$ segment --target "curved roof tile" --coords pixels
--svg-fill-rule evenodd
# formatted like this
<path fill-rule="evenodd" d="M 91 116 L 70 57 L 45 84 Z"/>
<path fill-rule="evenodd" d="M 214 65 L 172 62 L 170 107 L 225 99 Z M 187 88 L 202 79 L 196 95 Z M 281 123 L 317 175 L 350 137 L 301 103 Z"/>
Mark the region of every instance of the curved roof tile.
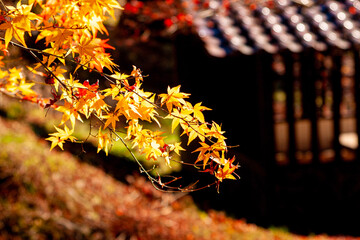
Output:
<path fill-rule="evenodd" d="M 325 1 L 299 0 L 284 0 L 262 1 L 265 3 L 247 4 L 239 1 L 207 0 L 184 0 L 187 4 L 189 13 L 193 15 L 195 28 L 210 55 L 221 57 L 237 53 L 249 55 L 262 50 L 270 53 L 274 53 L 283 49 L 287 49 L 293 52 L 299 52 L 306 48 L 313 48 L 319 51 L 325 51 L 330 45 L 343 49 L 348 49 L 354 44 L 360 44 L 360 2 L 356 0 L 329 0 Z"/>

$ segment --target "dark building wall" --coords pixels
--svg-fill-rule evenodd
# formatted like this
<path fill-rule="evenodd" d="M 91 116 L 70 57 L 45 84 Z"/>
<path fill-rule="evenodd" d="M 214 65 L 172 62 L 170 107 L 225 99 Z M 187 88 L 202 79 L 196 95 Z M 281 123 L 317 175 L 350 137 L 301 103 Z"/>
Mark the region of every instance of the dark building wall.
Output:
<path fill-rule="evenodd" d="M 222 124 L 228 138 L 228 145 L 240 145 L 235 151 L 242 166 L 238 172 L 241 177 L 240 181 L 229 181 L 221 186 L 220 195 L 214 190 L 207 190 L 195 193 L 194 197 L 200 206 L 216 208 L 227 211 L 233 215 L 264 226 L 286 226 L 291 230 L 301 234 L 320 233 L 360 235 L 360 222 L 351 219 L 357 219 L 360 213 L 360 170 L 359 159 L 349 162 L 337 160 L 330 163 L 321 164 L 316 159 L 310 164 L 300 165 L 293 158 L 287 166 L 279 166 L 275 164 L 274 153 L 274 144 L 272 98 L 274 73 L 271 68 L 272 55 L 261 52 L 252 56 L 234 55 L 223 58 L 215 58 L 208 55 L 203 47 L 203 43 L 194 36 L 179 36 L 176 41 L 178 73 L 183 92 L 191 92 L 193 102 L 201 102 L 214 110 L 206 113 L 207 118 Z M 316 74 L 314 52 L 310 50 L 298 55 L 304 66 L 302 70 L 304 98 L 304 115 L 316 124 L 316 111 L 314 104 L 311 100 L 314 96 L 314 81 Z M 316 128 L 313 128 L 312 139 L 312 150 L 315 154 L 318 146 L 316 140 Z M 282 52 L 287 64 L 291 66 L 294 55 L 287 52 Z M 284 77 L 290 91 L 292 88 L 292 80 L 290 72 Z M 293 105 L 290 98 L 288 105 Z M 291 159 L 295 154 L 290 154 Z"/>
<path fill-rule="evenodd" d="M 222 129 L 226 131 L 227 143 L 230 145 L 240 145 L 242 151 L 251 154 L 262 155 L 259 149 L 260 143 L 263 139 L 259 137 L 265 130 L 269 121 L 263 122 L 266 113 L 259 111 L 259 106 L 266 110 L 266 107 L 262 104 L 272 104 L 268 100 L 270 92 L 266 83 L 261 82 L 264 78 L 260 75 L 267 74 L 272 74 L 263 67 L 269 64 L 265 64 L 267 55 L 254 55 L 250 56 L 238 55 L 230 56 L 223 59 L 215 58 L 208 55 L 203 48 L 202 42 L 193 36 L 181 36 L 177 38 L 177 62 L 179 78 L 179 82 L 182 86 L 182 91 L 187 92 L 191 92 L 193 101 L 197 102 L 201 101 L 206 106 L 214 110 L 204 112 L 208 120 L 212 120 L 222 125 Z"/>
<path fill-rule="evenodd" d="M 204 112 L 207 120 L 221 123 L 226 136 L 228 145 L 239 145 L 237 150 L 231 149 L 232 152 L 237 152 L 237 157 L 241 166 L 239 173 L 242 179 L 238 181 L 231 181 L 223 183 L 220 188 L 220 194 L 216 194 L 216 189 L 203 190 L 192 195 L 202 208 L 215 208 L 221 210 L 227 210 L 232 215 L 238 217 L 245 217 L 248 221 L 266 225 L 270 225 L 269 218 L 268 200 L 270 186 L 266 181 L 267 177 L 264 165 L 272 162 L 273 154 L 262 158 L 266 151 L 266 146 L 273 146 L 270 139 L 266 145 L 264 139 L 259 136 L 267 129 L 272 131 L 272 123 L 264 121 L 264 112 L 259 110 L 259 105 L 272 103 L 264 100 L 272 93 L 266 90 L 267 96 L 261 93 L 269 87 L 258 81 L 266 78 L 259 78 L 260 74 L 265 74 L 269 72 L 264 68 L 265 58 L 261 59 L 258 55 L 248 56 L 237 55 L 221 59 L 209 56 L 204 49 L 201 41 L 192 35 L 188 36 L 179 36 L 176 40 L 177 60 L 179 83 L 183 92 L 190 92 L 192 102 L 201 102 L 213 110 Z M 242 154 L 253 155 L 253 159 L 263 159 L 263 161 L 254 161 Z M 184 155 L 185 161 L 191 155 Z M 241 153 L 237 151 L 241 148 Z"/>

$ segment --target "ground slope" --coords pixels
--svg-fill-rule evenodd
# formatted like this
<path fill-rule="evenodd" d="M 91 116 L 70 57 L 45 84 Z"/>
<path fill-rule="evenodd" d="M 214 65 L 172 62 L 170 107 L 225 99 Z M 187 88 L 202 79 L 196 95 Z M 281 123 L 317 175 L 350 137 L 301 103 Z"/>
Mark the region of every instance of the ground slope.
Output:
<path fill-rule="evenodd" d="M 100 169 L 81 162 L 68 152 L 49 151 L 49 144 L 41 138 L 36 135 L 28 121 L 0 117 L 0 239 L 176 239 L 234 239 L 238 240 L 247 239 L 267 240 L 298 239 L 356 239 L 348 237 L 336 237 L 318 236 L 306 237 L 298 236 L 279 230 L 267 230 L 248 223 L 242 220 L 235 220 L 215 211 L 205 213 L 198 210 L 190 197 L 183 193 L 171 194 L 165 194 L 156 190 L 142 177 L 131 175 L 126 177 L 128 184 L 117 181 Z"/>

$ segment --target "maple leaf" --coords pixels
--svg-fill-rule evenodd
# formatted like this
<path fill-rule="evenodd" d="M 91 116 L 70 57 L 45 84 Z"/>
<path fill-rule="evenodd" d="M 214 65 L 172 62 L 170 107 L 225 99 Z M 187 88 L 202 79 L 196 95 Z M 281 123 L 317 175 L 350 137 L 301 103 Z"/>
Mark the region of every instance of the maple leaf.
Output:
<path fill-rule="evenodd" d="M 32 29 L 31 24 L 31 20 L 41 19 L 41 17 L 31 12 L 33 4 L 28 5 L 22 4 L 20 0 L 15 7 L 11 6 L 6 6 L 8 10 L 8 17 L 12 19 L 11 21 L 4 23 L 0 25 L 0 29 L 6 30 L 5 35 L 5 48 L 7 48 L 9 43 L 13 37 L 26 47 L 26 43 L 24 39 L 24 33 L 27 32 L 31 37 L 31 31 Z"/>
<path fill-rule="evenodd" d="M 80 63 L 83 65 L 90 65 L 90 69 L 95 67 L 98 71 L 102 72 L 103 67 L 105 67 L 112 71 L 112 67 L 118 66 L 111 61 L 110 54 L 104 52 L 106 48 L 114 49 L 113 47 L 106 43 L 109 40 L 103 40 L 99 38 L 92 37 L 84 33 L 80 38 L 78 44 L 72 46 L 73 55 L 76 53 L 78 53 L 81 59 Z M 81 66 L 79 65 L 76 70 Z"/>
<path fill-rule="evenodd" d="M 117 84 L 110 84 L 110 88 L 107 88 L 101 91 L 105 92 L 104 96 L 106 97 L 111 95 L 113 100 L 114 99 L 116 98 L 116 97 L 120 92 L 121 87 Z"/>
<path fill-rule="evenodd" d="M 89 7 L 89 9 L 95 13 L 96 14 L 101 16 L 106 14 L 107 13 L 113 18 L 115 19 L 114 10 L 117 9 L 123 9 L 118 2 L 119 1 L 113 0 L 83 0 L 82 2 L 86 3 Z"/>
<path fill-rule="evenodd" d="M 174 132 L 175 128 L 180 124 L 183 129 L 185 130 L 183 134 L 186 133 L 190 133 L 186 130 L 190 127 L 189 123 L 190 124 L 193 119 L 194 118 L 189 115 L 190 114 L 194 111 L 187 109 L 181 109 L 181 112 L 179 112 L 179 110 L 175 108 L 174 108 L 172 113 L 165 117 L 167 119 L 172 119 L 172 132 Z"/>
<path fill-rule="evenodd" d="M 147 160 L 152 160 L 150 159 L 157 160 L 158 157 L 162 155 L 162 151 L 158 148 L 160 148 L 160 144 L 158 144 L 154 139 L 149 145 L 144 148 L 142 152 L 145 153 L 145 156 Z"/>
<path fill-rule="evenodd" d="M 63 28 L 58 28 L 50 27 L 40 32 L 36 40 L 37 43 L 41 39 L 45 38 L 45 44 L 47 45 L 51 43 L 53 43 L 52 48 L 56 49 L 60 49 L 62 45 L 66 44 L 71 40 L 74 33 L 74 31 L 72 30 L 67 29 Z M 57 54 L 55 53 L 52 54 L 60 55 L 60 53 Z"/>
<path fill-rule="evenodd" d="M 101 130 L 101 126 L 99 129 L 99 132 L 97 136 L 98 140 L 98 144 L 97 153 L 101 150 L 103 149 L 105 152 L 107 157 L 108 154 L 109 146 L 110 142 L 111 144 L 111 139 L 109 138 L 107 134 L 103 134 Z"/>
<path fill-rule="evenodd" d="M 196 104 L 195 105 L 193 109 L 194 112 L 193 113 L 194 117 L 200 121 L 202 123 L 204 123 L 205 119 L 204 121 L 204 116 L 202 112 L 202 111 L 207 110 L 211 110 L 211 109 L 204 106 L 201 106 L 202 103 L 201 102 Z"/>
<path fill-rule="evenodd" d="M 96 52 L 102 52 L 106 51 L 104 50 L 105 48 L 116 49 L 110 45 L 106 43 L 109 39 L 104 40 L 95 37 L 93 38 L 85 34 L 82 34 L 80 38 L 78 45 L 74 47 L 77 53 L 78 52 L 80 56 L 83 55 L 87 55 L 93 57 L 95 57 Z"/>
<path fill-rule="evenodd" d="M 24 95 L 30 95 L 35 94 L 35 92 L 30 88 L 36 84 L 34 83 L 29 83 L 25 82 L 25 79 L 21 79 L 20 84 L 19 82 L 18 90 Z"/>
<path fill-rule="evenodd" d="M 107 120 L 104 125 L 104 129 L 108 127 L 111 124 L 113 130 L 117 129 L 116 128 L 116 124 L 119 120 L 118 115 L 115 113 L 110 113 L 107 115 L 103 116 L 104 119 L 108 119 Z"/>
<path fill-rule="evenodd" d="M 200 161 L 203 161 L 203 166 L 204 170 L 207 163 L 210 158 L 211 154 L 210 154 L 213 150 L 213 148 L 209 145 L 204 142 L 200 142 L 201 147 L 198 148 L 194 151 L 192 152 L 200 152 L 198 156 L 196 162 L 195 160 L 195 164 Z"/>
<path fill-rule="evenodd" d="M 187 133 L 188 137 L 188 141 L 187 145 L 189 145 L 192 141 L 198 137 L 198 133 L 192 128 L 188 127 L 190 128 L 187 128 L 185 132 Z"/>
<path fill-rule="evenodd" d="M 172 124 L 171 128 L 172 134 L 176 128 L 179 124 L 182 117 L 180 113 L 177 109 L 174 109 L 174 111 L 172 113 L 165 117 L 167 119 L 172 119 Z"/>
<path fill-rule="evenodd" d="M 83 84 L 83 87 L 78 87 L 78 93 L 74 95 L 79 98 L 83 98 L 86 100 L 92 99 L 93 98 L 97 96 L 97 94 L 99 86 L 99 81 L 98 81 L 95 83 L 90 85 L 89 80 L 85 80 Z"/>
<path fill-rule="evenodd" d="M 112 72 L 113 72 L 114 67 L 115 68 L 119 66 L 112 61 L 113 59 L 109 56 L 112 56 L 108 53 L 102 52 L 98 52 L 97 51 L 95 59 L 93 57 L 89 63 L 90 70 L 91 69 L 95 68 L 98 72 L 103 72 L 103 68 L 106 68 Z"/>
<path fill-rule="evenodd" d="M 126 126 L 127 130 L 127 137 L 125 138 L 130 139 L 131 139 L 134 135 L 141 132 L 143 127 L 140 123 L 139 125 L 139 121 L 135 119 L 131 119 L 133 120 L 130 120 L 127 127 Z"/>
<path fill-rule="evenodd" d="M 65 100 L 64 106 L 60 106 L 55 109 L 56 110 L 63 113 L 62 119 L 60 125 L 63 125 L 66 121 L 70 120 L 72 127 L 73 128 L 74 128 L 76 119 L 77 119 L 82 122 L 82 120 L 76 108 L 70 102 L 66 101 Z"/>
<path fill-rule="evenodd" d="M 62 80 L 67 86 L 71 86 L 74 89 L 78 88 L 77 89 L 85 87 L 78 81 L 80 80 L 75 79 L 75 77 L 70 72 L 69 76 L 70 74 L 69 78 L 65 79 L 62 79 Z M 73 94 L 72 92 L 70 93 L 65 92 L 62 94 L 62 98 L 69 100 L 67 101 L 72 101 Z M 57 81 L 56 82 L 57 84 Z M 55 85 L 56 87 L 56 84 Z"/>
<path fill-rule="evenodd" d="M 110 84 L 110 88 L 108 88 L 101 91 L 105 92 L 104 96 L 108 96 L 111 95 L 113 100 L 120 92 L 122 88 L 121 86 L 122 82 L 124 82 L 130 75 L 123 74 L 116 71 L 114 71 L 116 72 L 109 77 L 111 77 L 116 80 L 114 84 Z"/>
<path fill-rule="evenodd" d="M 133 69 L 131 73 L 131 77 L 132 75 L 135 79 L 136 84 L 140 84 L 141 81 L 142 83 L 143 79 L 140 69 L 136 68 L 137 67 L 133 65 Z"/>
<path fill-rule="evenodd" d="M 181 147 L 181 141 L 180 143 L 170 144 L 169 143 L 170 151 L 173 151 L 179 155 L 180 155 L 180 152 L 178 151 L 185 151 L 185 149 Z"/>
<path fill-rule="evenodd" d="M 97 31 L 100 31 L 103 35 L 104 31 L 106 35 L 109 35 L 107 30 L 103 23 L 104 19 L 100 16 L 93 13 L 95 12 L 90 12 L 88 19 L 87 17 L 87 22 L 86 27 L 87 25 L 90 29 L 93 35 L 96 35 L 97 33 Z"/>
<path fill-rule="evenodd" d="M 226 139 L 223 134 L 226 132 L 221 130 L 221 126 L 214 122 L 213 121 L 211 128 L 207 133 L 207 136 L 214 137 L 218 139 L 220 141 L 222 141 Z"/>
<path fill-rule="evenodd" d="M 167 94 L 160 94 L 159 96 L 161 99 L 161 105 L 163 105 L 165 103 L 169 112 L 171 112 L 173 107 L 173 106 L 180 107 L 186 104 L 184 98 L 188 98 L 190 94 L 180 92 L 180 85 L 177 86 L 172 88 L 168 87 Z"/>
<path fill-rule="evenodd" d="M 1 30 L 6 30 L 4 40 L 5 38 L 5 49 L 9 48 L 8 47 L 8 45 L 12 38 L 14 34 L 14 28 L 12 23 L 11 22 L 7 22 L 0 25 L 0 27 Z"/>
<path fill-rule="evenodd" d="M 94 102 L 94 103 L 90 105 L 92 106 L 90 106 L 92 110 L 96 112 L 96 114 L 100 117 L 102 117 L 102 112 L 103 110 L 107 111 L 108 110 L 108 106 L 103 99 L 106 97 L 102 95 L 100 95 Z M 88 116 L 87 116 L 88 118 L 90 117 Z M 91 112 L 90 110 L 89 112 Z"/>
<path fill-rule="evenodd" d="M 205 138 L 206 134 L 209 130 L 206 123 L 204 123 L 202 124 L 193 126 L 193 127 L 197 132 L 198 133 L 197 137 L 199 137 L 200 141 L 204 142 L 205 140 Z"/>
<path fill-rule="evenodd" d="M 51 145 L 50 152 L 55 146 L 59 146 L 63 151 L 63 143 L 67 140 L 71 140 L 69 141 L 73 142 L 77 139 L 73 136 L 71 136 L 73 132 L 73 129 L 69 130 L 69 129 L 66 125 L 63 130 L 54 126 L 57 131 L 57 133 L 53 133 L 49 134 L 51 137 L 44 139 L 50 141 L 51 141 Z"/>
<path fill-rule="evenodd" d="M 140 99 L 135 100 L 132 92 L 129 92 L 124 95 L 120 95 L 115 99 L 119 102 L 116 105 L 115 111 L 118 111 L 118 113 L 123 115 L 128 119 L 133 119 L 144 118 L 140 112 L 139 111 L 139 105 L 137 101 Z"/>
<path fill-rule="evenodd" d="M 230 179 L 235 180 L 236 178 L 232 174 L 238 167 L 238 165 L 233 165 L 233 163 L 235 160 L 235 155 L 231 160 L 227 160 L 222 169 L 219 165 L 218 171 L 215 174 L 216 178 L 220 180 L 218 181 L 221 181 L 225 179 Z"/>
<path fill-rule="evenodd" d="M 56 78 L 54 78 L 55 83 L 54 84 L 55 89 L 58 91 L 60 83 L 59 81 L 63 81 L 64 83 L 65 78 L 63 74 L 67 72 L 67 70 L 62 68 L 59 66 L 60 67 L 55 67 L 51 68 L 53 75 L 54 76 L 55 74 Z"/>
<path fill-rule="evenodd" d="M 224 165 L 225 164 L 224 155 L 224 151 L 226 150 L 226 146 L 224 146 L 222 142 L 217 142 L 211 145 L 208 145 L 208 144 L 204 142 L 200 142 L 201 147 L 200 147 L 193 151 L 194 152 L 200 152 L 196 161 L 194 162 L 196 163 L 202 160 L 204 169 L 207 163 L 210 159 L 214 161 L 216 163 L 220 165 Z M 222 156 L 220 156 L 220 151 L 222 154 Z"/>
<path fill-rule="evenodd" d="M 63 49 L 55 47 L 55 45 L 52 41 L 51 43 L 51 48 L 44 49 L 43 52 L 49 54 L 49 56 L 43 56 L 44 60 L 43 59 L 44 64 L 46 61 L 48 68 L 57 58 L 64 66 L 65 64 L 65 58 L 69 53 L 70 52 Z M 60 57 L 55 57 L 58 56 Z"/>

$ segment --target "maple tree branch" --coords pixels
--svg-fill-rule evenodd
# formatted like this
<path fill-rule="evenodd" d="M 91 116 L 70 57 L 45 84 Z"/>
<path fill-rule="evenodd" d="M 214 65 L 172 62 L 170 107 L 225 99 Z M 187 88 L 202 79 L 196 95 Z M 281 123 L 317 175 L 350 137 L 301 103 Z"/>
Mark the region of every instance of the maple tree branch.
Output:
<path fill-rule="evenodd" d="M 180 188 L 172 187 L 166 185 L 166 183 L 162 183 L 158 180 L 151 176 L 148 172 L 140 162 L 122 137 L 111 127 L 109 129 L 116 137 L 120 139 L 122 143 L 135 161 L 139 165 L 141 172 L 145 173 L 155 189 L 165 192 L 171 192 L 175 190 L 183 192 L 190 192 L 195 191 L 198 189 L 183 188 L 185 189 Z M 70 91 L 67 85 L 60 80 L 53 72 L 53 71 L 48 68 L 34 52 L 46 55 L 52 55 L 56 57 L 66 58 L 63 56 L 58 56 L 54 54 L 44 52 L 40 50 L 26 47 L 20 44 L 10 41 L 12 45 L 28 51 L 44 68 L 50 74 L 68 91 Z M 171 115 L 167 110 L 156 104 L 150 101 L 135 91 L 131 91 L 144 100 L 151 104 L 155 107 L 164 111 Z M 115 78 L 107 74 L 103 74 L 96 69 L 91 69 L 100 74 L 107 80 L 113 83 L 116 83 L 112 80 L 119 80 L 123 85 L 123 81 Z M 92 114 L 104 125 L 105 124 L 103 120 L 96 114 Z M 162 187 L 165 187 L 172 190 L 164 190 L 155 185 L 157 184 Z M 89 69 L 89 67 L 72 60 L 70 60 L 80 65 Z M 183 121 L 187 122 L 190 127 L 191 127 L 189 123 L 185 119 L 181 118 Z M 1 40 L 5 40 L 4 38 L 0 37 Z M 195 128 L 194 131 L 198 132 Z M 168 183 L 174 182 L 173 180 Z M 173 115 L 177 118 L 178 116 Z M 195 184 L 191 185 L 192 186 Z"/>
<path fill-rule="evenodd" d="M 90 118 L 89 133 L 85 141 L 93 135 L 91 119 L 99 119 L 97 138 L 98 142 L 97 153 L 101 150 L 105 151 L 106 155 L 113 144 L 120 139 L 121 143 L 130 154 L 132 159 L 139 165 L 139 171 L 145 174 L 155 189 L 164 192 L 192 192 L 206 188 L 215 184 L 219 187 L 220 182 L 225 179 L 236 179 L 231 173 L 238 167 L 232 164 L 236 158 L 224 159 L 227 148 L 221 127 L 214 122 L 206 122 L 202 111 L 210 109 L 200 104 L 193 105 L 185 100 L 190 94 L 180 92 L 180 86 L 170 88 L 163 94 L 147 93 L 141 86 L 144 79 L 141 70 L 134 67 L 130 75 L 122 74 L 118 66 L 113 61 L 111 54 L 106 52 L 108 48 L 115 49 L 107 43 L 108 39 L 96 38 L 97 31 L 108 34 L 106 28 L 102 23 L 106 18 L 106 13 L 113 15 L 113 9 L 121 6 L 111 2 L 95 10 L 92 4 L 84 3 L 84 7 L 79 15 L 68 18 L 70 12 L 73 12 L 72 5 L 62 4 L 55 6 L 42 5 L 43 11 L 34 10 L 32 1 L 28 6 L 19 1 L 15 7 L 5 6 L 4 0 L 0 0 L 0 4 L 7 11 L 1 11 L 5 24 L 2 28 L 5 32 L 5 37 L 0 37 L 0 41 L 5 41 L 3 50 L 5 54 L 10 43 L 14 46 L 26 51 L 37 61 L 36 67 L 32 68 L 34 73 L 44 77 L 44 81 L 51 89 L 52 98 L 41 98 L 31 87 L 35 84 L 42 84 L 35 81 L 31 82 L 21 74 L 21 69 L 4 71 L 0 69 L 4 75 L 5 85 L 0 83 L 0 93 L 4 90 L 18 98 L 36 103 L 45 108 L 52 107 L 63 114 L 60 125 L 64 125 L 63 129 L 56 127 L 56 133 L 50 133 L 50 137 L 45 140 L 51 141 L 50 151 L 57 146 L 63 149 L 63 145 L 66 141 L 79 142 L 73 134 L 77 120 L 82 122 L 83 117 Z M 178 162 L 197 168 L 199 172 L 207 172 L 215 176 L 214 182 L 206 185 L 200 179 L 187 185 L 183 183 L 182 177 L 160 176 L 156 160 L 163 161 L 169 166 L 172 155 L 184 150 L 178 141 L 174 144 L 166 144 L 165 138 L 160 131 L 156 131 L 143 125 L 139 120 L 150 122 L 154 121 L 160 124 L 161 119 L 168 119 L 171 124 L 172 133 L 177 126 L 179 131 L 188 136 L 188 145 L 194 140 L 203 146 L 194 151 L 200 151 L 197 159 L 193 164 Z M 98 73 L 111 87 L 100 88 L 99 83 L 91 84 L 77 75 L 77 70 L 81 68 L 85 71 Z M 40 50 L 26 46 L 25 33 L 31 34 L 33 30 L 38 32 L 41 39 L 46 38 L 46 44 Z M 149 160 L 153 159 L 152 168 L 147 166 L 143 161 L 139 161 L 135 146 Z M 126 117 L 127 126 L 117 126 L 120 116 Z M 65 67 L 71 63 L 75 63 L 75 68 L 63 69 L 56 63 L 63 63 Z M 54 105 L 58 100 L 62 100 L 59 106 Z M 96 24 L 92 24 L 94 15 L 96 16 Z M 66 127 L 69 120 L 72 128 Z M 196 163 L 203 161 L 202 166 Z M 0 60 L 1 66 L 6 65 Z M 61 21 L 64 26 L 58 26 Z M 40 66 L 42 66 L 40 71 L 36 71 Z M 56 29 L 68 29 L 65 31 Z M 107 102 L 112 98 L 113 102 Z"/>
<path fill-rule="evenodd" d="M 159 191 L 168 193 L 173 192 L 192 192 L 204 189 L 210 187 L 218 182 L 216 181 L 214 182 L 205 186 L 204 186 L 197 188 L 192 188 L 199 182 L 197 181 L 189 185 L 189 186 L 184 188 L 178 187 L 172 187 L 165 184 L 170 183 L 171 183 L 181 178 L 176 178 L 173 180 L 166 183 L 163 183 L 152 176 L 150 174 L 144 167 L 137 158 L 133 152 L 122 137 L 111 127 L 109 125 L 108 129 L 118 138 L 119 138 L 122 143 L 130 154 L 131 156 L 139 166 L 140 168 L 140 172 L 145 173 L 147 177 L 150 181 L 154 188 Z M 106 124 L 105 123 L 96 113 L 92 114 L 104 125 Z M 167 188 L 168 190 L 161 189 L 159 186 Z"/>
<path fill-rule="evenodd" d="M 116 137 L 120 139 L 120 140 L 132 157 L 140 167 L 140 171 L 146 174 L 148 179 L 149 179 L 154 188 L 160 191 L 165 192 L 169 192 L 158 188 L 158 187 L 155 183 L 155 182 L 160 185 L 160 183 L 153 177 L 152 177 L 140 162 L 137 158 L 133 152 L 129 147 L 125 141 L 113 128 L 109 126 L 108 128 Z M 105 122 L 96 114 L 94 114 L 95 117 L 104 125 L 105 125 Z"/>
<path fill-rule="evenodd" d="M 201 133 L 192 126 L 194 123 L 195 118 L 193 116 L 193 119 L 189 121 L 182 117 L 175 115 L 170 112 L 165 108 L 157 104 L 150 101 L 137 92 L 133 90 L 129 90 L 148 103 L 152 105 L 156 108 L 161 110 L 169 115 L 170 115 L 183 121 L 193 130 L 199 135 L 200 135 L 207 139 L 212 143 L 214 144 L 215 142 L 205 135 Z M 125 85 L 122 79 L 118 79 L 108 74 L 101 72 L 96 69 L 94 69 L 84 64 L 82 64 L 74 60 L 70 59 L 69 61 L 78 65 L 84 68 L 90 69 L 104 77 L 105 79 L 111 83 L 115 84 L 117 83 L 113 81 L 119 80 L 123 86 L 124 85 Z M 41 50 L 31 48 L 27 48 L 28 51 L 35 51 L 42 54 L 52 56 L 59 58 L 65 59 L 66 57 L 41 51 Z M 199 121 L 199 125 L 205 124 L 207 125 L 211 125 L 210 123 L 206 122 L 204 123 Z M 24 46 L 17 44 L 18 46 L 26 49 Z M 159 117 L 164 119 L 164 117 L 157 115 Z M 53 74 L 51 74 L 55 76 L 58 81 L 59 79 Z M 235 146 L 226 146 L 229 147 L 237 147 Z M 50 72 L 52 70 L 46 69 Z M 44 66 L 42 62 L 40 63 Z M 195 124 L 197 124 L 196 122 L 195 120 Z M 0 39 L 2 39 L 1 36 Z"/>
<path fill-rule="evenodd" d="M 172 117 L 177 118 L 185 122 L 190 128 L 194 130 L 197 134 L 202 136 L 208 140 L 212 143 L 214 144 L 217 142 L 215 142 L 205 135 L 201 133 L 192 126 L 190 125 L 194 124 L 194 120 L 195 120 L 195 124 L 197 124 L 194 116 L 192 120 L 190 120 L 190 121 L 180 116 L 178 116 L 168 111 L 166 108 L 162 107 L 159 105 L 150 101 L 137 92 L 133 90 L 128 90 L 134 93 L 142 99 L 152 105 L 156 108 L 161 110 L 169 115 L 174 116 Z M 95 69 L 94 70 L 102 75 L 105 79 L 114 84 L 116 83 L 112 80 L 118 80 L 124 85 L 122 80 L 120 79 L 115 78 L 107 74 L 100 73 L 100 72 Z M 204 123 L 199 121 L 199 125 L 206 124 L 206 125 L 210 125 L 210 124 L 206 122 Z M 164 119 L 164 117 L 157 115 L 159 117 Z M 85 66 L 88 68 L 90 67 Z"/>
<path fill-rule="evenodd" d="M 146 170 L 122 137 L 111 127 L 107 127 L 122 143 L 135 161 L 139 166 L 140 170 L 140 172 L 145 173 L 147 177 L 150 181 L 154 188 L 159 191 L 168 193 L 173 192 L 180 192 L 178 191 L 185 193 L 192 192 L 204 189 L 210 187 L 218 182 L 216 181 L 207 185 L 198 188 L 194 188 L 194 186 L 200 181 L 197 181 L 184 188 L 178 187 L 173 187 L 166 185 L 181 179 L 181 177 L 176 178 L 175 176 L 174 179 L 164 183 L 161 182 L 161 178 L 159 174 L 159 179 L 157 179 L 150 175 L 148 170 Z M 8 96 L 13 98 L 17 98 L 20 100 L 23 98 L 21 98 L 15 94 L 12 94 L 0 88 L 0 92 Z M 187 165 L 196 166 L 194 167 L 198 166 L 196 164 L 192 164 L 186 163 L 182 161 L 178 161 L 172 160 L 173 161 Z M 97 114 L 93 113 L 93 114 L 104 126 L 104 122 Z M 90 131 L 89 135 L 91 135 L 91 128 L 90 126 Z M 167 190 L 162 189 L 163 187 L 167 188 Z M 87 140 L 80 142 L 83 143 Z M 158 187 L 161 186 L 162 188 Z M 84 149 L 83 150 L 85 153 Z"/>
<path fill-rule="evenodd" d="M 16 43 L 12 41 L 8 42 L 10 43 L 14 46 L 18 47 L 27 51 L 35 58 L 37 62 L 38 62 L 44 67 L 46 71 L 50 73 L 62 86 L 63 87 L 68 91 L 70 91 L 70 90 L 67 85 L 60 80 L 53 72 L 53 71 L 48 68 L 34 52 L 35 49 L 26 47 L 20 44 Z M 1 40 L 5 41 L 6 40 L 2 37 L 0 37 Z"/>
<path fill-rule="evenodd" d="M 89 28 L 87 26 L 81 27 L 78 26 L 74 27 L 67 27 L 52 25 L 54 26 L 42 27 L 37 28 L 37 30 L 43 30 L 51 28 L 56 28 L 70 30 L 81 30 Z"/>
<path fill-rule="evenodd" d="M 68 91 L 70 92 L 70 90 L 67 85 L 60 80 L 53 72 L 53 71 L 49 69 L 46 65 L 46 64 L 43 63 L 33 51 L 29 50 L 28 50 L 31 55 L 44 67 L 46 71 L 50 73 L 62 86 L 63 87 Z"/>
<path fill-rule="evenodd" d="M 195 117 L 191 120 L 187 120 L 184 118 L 180 116 L 175 115 L 170 112 L 165 108 L 157 104 L 150 101 L 137 92 L 133 90 L 128 90 L 134 93 L 142 99 L 156 108 L 161 110 L 169 115 L 170 115 L 181 120 L 186 123 L 189 127 L 199 135 L 202 136 L 212 143 L 215 144 L 216 142 L 212 140 L 207 136 L 201 133 L 191 125 L 194 124 Z M 65 56 L 61 56 L 54 54 L 48 53 L 41 50 L 36 49 L 23 46 L 12 41 L 10 41 L 11 44 L 18 47 L 22 48 L 31 53 L 38 62 L 52 75 L 53 75 L 56 80 L 58 80 L 61 85 L 68 91 L 70 91 L 65 83 L 63 83 L 39 58 L 33 53 L 36 52 L 44 55 L 53 56 L 59 58 L 65 59 L 66 57 Z M 108 74 L 101 72 L 96 69 L 94 69 L 84 64 L 82 64 L 74 60 L 70 59 L 69 61 L 78 65 L 84 68 L 90 69 L 104 77 L 106 80 L 114 84 L 115 84 L 116 79 L 120 81 L 123 86 L 125 84 L 124 83 L 122 79 L 118 79 Z M 206 122 L 204 123 L 199 121 L 199 125 L 205 124 L 207 125 L 211 125 L 210 123 Z M 235 147 L 237 146 L 227 146 L 227 148 Z M 0 37 L 1 40 L 5 40 L 4 38 Z M 158 117 L 163 118 L 162 116 L 158 115 Z M 197 124 L 195 120 L 195 125 L 198 125 Z"/>

